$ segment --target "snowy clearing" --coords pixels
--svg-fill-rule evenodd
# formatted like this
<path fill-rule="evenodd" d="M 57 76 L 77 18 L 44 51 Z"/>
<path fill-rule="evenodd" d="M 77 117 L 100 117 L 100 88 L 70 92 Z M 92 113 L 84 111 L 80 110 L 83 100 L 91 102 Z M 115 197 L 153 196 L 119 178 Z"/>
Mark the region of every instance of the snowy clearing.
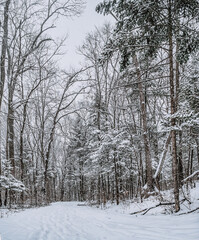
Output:
<path fill-rule="evenodd" d="M 2 240 L 100 240 L 104 239 L 111 240 L 135 240 L 139 239 L 146 240 L 195 240 L 199 240 L 199 213 L 179 216 L 172 215 L 142 216 L 132 216 L 128 214 L 124 214 L 117 212 L 113 209 L 103 210 L 86 206 L 78 206 L 78 203 L 74 202 L 65 202 L 63 203 L 55 203 L 50 206 L 35 209 L 31 209 L 18 213 L 13 214 L 9 217 L 0 219 L 0 231 Z"/>

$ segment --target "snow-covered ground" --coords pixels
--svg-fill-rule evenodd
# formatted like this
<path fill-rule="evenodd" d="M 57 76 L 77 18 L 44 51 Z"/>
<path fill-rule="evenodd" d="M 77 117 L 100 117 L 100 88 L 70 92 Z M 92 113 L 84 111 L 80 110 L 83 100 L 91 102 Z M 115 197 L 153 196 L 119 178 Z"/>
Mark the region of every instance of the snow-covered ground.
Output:
<path fill-rule="evenodd" d="M 161 202 L 173 202 L 173 193 L 170 191 L 165 191 L 156 197 L 152 197 L 145 199 L 142 203 L 134 201 L 127 201 L 118 206 L 111 204 L 107 204 L 106 208 L 102 209 L 94 207 L 85 206 L 76 202 L 70 202 L 54 203 L 49 206 L 17 212 L 15 213 L 0 209 L 0 233 L 2 240 L 106 240 L 182 240 L 199 240 L 199 210 L 185 215 L 178 215 L 190 211 L 199 207 L 199 182 L 197 182 L 196 187 L 188 190 L 184 188 L 183 193 L 181 190 L 181 200 L 187 199 L 181 202 L 181 211 L 176 214 L 171 214 L 174 206 L 160 206 L 151 210 L 144 216 L 142 212 L 136 215 L 129 215 L 131 213 L 155 206 Z"/>
<path fill-rule="evenodd" d="M 87 206 L 78 206 L 78 204 L 74 202 L 66 202 L 62 203 L 55 203 L 50 206 L 34 209 L 25 210 L 19 213 L 15 213 L 6 218 L 5 217 L 0 219 L 0 233 L 3 240 L 106 240 L 150 240 L 199 240 L 199 214 L 195 213 L 181 216 L 169 215 L 146 215 L 132 216 L 126 213 L 122 213 L 114 208 L 103 210 Z"/>
<path fill-rule="evenodd" d="M 165 203 L 174 202 L 174 196 L 173 191 L 169 190 L 168 191 L 164 191 L 160 194 L 157 196 L 152 196 L 146 199 L 144 199 L 142 203 L 140 203 L 140 199 L 131 201 L 126 201 L 123 203 L 121 203 L 119 207 L 115 205 L 111 204 L 107 204 L 106 209 L 107 207 L 106 211 L 110 211 L 110 212 L 114 211 L 120 213 L 129 214 L 153 207 L 157 205 L 161 202 L 161 203 Z M 185 185 L 182 190 L 184 191 L 180 190 L 181 210 L 175 215 L 177 215 L 189 212 L 197 208 L 199 208 L 199 180 L 194 188 L 190 188 L 189 186 L 188 190 Z M 174 205 L 171 205 L 167 206 L 163 205 L 158 207 L 154 208 L 147 212 L 147 215 L 174 214 Z M 144 211 L 139 214 L 142 214 L 146 211 Z M 197 210 L 196 213 L 198 212 L 199 214 L 199 210 Z"/>

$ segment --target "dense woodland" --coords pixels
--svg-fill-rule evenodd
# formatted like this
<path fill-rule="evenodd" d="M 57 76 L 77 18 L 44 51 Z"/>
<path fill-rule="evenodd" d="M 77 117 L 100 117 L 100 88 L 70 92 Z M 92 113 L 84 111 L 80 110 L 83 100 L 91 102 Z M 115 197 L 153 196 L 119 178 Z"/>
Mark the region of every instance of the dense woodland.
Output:
<path fill-rule="evenodd" d="M 62 54 L 62 48 L 67 39 L 56 40 L 51 37 L 51 29 L 56 27 L 56 22 L 59 17 L 78 17 L 84 9 L 84 2 L 80 0 L 42 0 L 6 0 L 0 2 L 0 176 L 0 205 L 8 207 L 17 206 L 37 206 L 55 201 L 86 201 L 97 204 L 116 203 L 131 199 L 142 199 L 169 189 L 173 189 L 176 212 L 180 209 L 179 196 L 182 190 L 182 186 L 193 187 L 199 171 L 199 0 L 107 0 L 95 7 L 98 14 L 110 14 L 116 23 L 112 25 L 107 24 L 88 34 L 78 50 L 85 60 L 78 69 L 60 69 L 58 60 Z"/>

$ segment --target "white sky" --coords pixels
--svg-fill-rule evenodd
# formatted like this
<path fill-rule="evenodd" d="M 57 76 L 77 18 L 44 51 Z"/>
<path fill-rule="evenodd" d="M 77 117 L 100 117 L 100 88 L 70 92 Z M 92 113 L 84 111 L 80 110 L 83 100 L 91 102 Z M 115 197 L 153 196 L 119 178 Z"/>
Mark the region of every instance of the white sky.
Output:
<path fill-rule="evenodd" d="M 57 37 L 60 38 L 67 35 L 68 33 L 68 37 L 65 43 L 64 52 L 67 52 L 66 53 L 62 58 L 59 65 L 63 68 L 67 69 L 70 67 L 77 67 L 80 61 L 82 61 L 82 57 L 81 56 L 77 54 L 77 48 L 79 45 L 80 47 L 83 42 L 85 38 L 86 34 L 94 30 L 96 28 L 94 27 L 99 27 L 103 25 L 103 23 L 113 21 L 112 17 L 110 16 L 104 16 L 100 14 L 98 14 L 95 10 L 96 5 L 101 2 L 103 1 L 101 0 L 87 0 L 86 8 L 80 17 L 75 17 L 72 19 L 61 18 L 56 25 L 58 27 L 54 30 L 52 35 Z"/>

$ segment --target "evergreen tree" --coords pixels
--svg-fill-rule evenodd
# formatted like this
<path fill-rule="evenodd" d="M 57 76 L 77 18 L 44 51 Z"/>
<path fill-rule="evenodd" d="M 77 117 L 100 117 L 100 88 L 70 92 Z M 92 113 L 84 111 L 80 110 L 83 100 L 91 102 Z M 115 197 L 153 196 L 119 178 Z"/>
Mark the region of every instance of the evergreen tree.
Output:
<path fill-rule="evenodd" d="M 106 54 L 110 55 L 116 49 L 120 49 L 122 57 L 121 69 L 123 69 L 134 64 L 136 68 L 136 73 L 139 81 L 141 81 L 141 75 L 139 67 L 137 55 L 139 55 L 139 62 L 149 57 L 156 58 L 158 51 L 164 50 L 168 57 L 169 84 L 170 86 L 170 103 L 171 125 L 172 159 L 173 157 L 173 177 L 175 204 L 176 211 L 180 210 L 179 201 L 179 182 L 178 161 L 176 141 L 176 132 L 174 129 L 176 125 L 176 120 L 174 116 L 178 107 L 179 81 L 179 66 L 188 60 L 190 53 L 196 50 L 199 45 L 199 33 L 197 30 L 197 26 L 199 11 L 199 1 L 197 0 L 190 1 L 172 0 L 165 1 L 161 0 L 154 1 L 142 0 L 144 1 L 115 0 L 111 1 L 105 1 L 97 6 L 96 10 L 101 13 L 113 15 L 117 21 L 114 36 L 112 40 L 110 40 Z M 145 150 L 146 159 L 146 163 L 148 171 L 147 176 L 147 182 L 151 191 L 152 187 L 152 177 L 150 154 L 148 147 Z M 146 110 L 142 100 L 143 98 L 141 93 L 140 97 L 141 101 L 142 115 L 144 116 Z M 145 145 L 148 146 L 147 136 L 144 136 Z M 145 121 L 143 117 L 143 126 L 147 131 L 147 126 L 144 127 Z M 142 87 L 140 83 L 140 91 L 142 94 Z"/>

